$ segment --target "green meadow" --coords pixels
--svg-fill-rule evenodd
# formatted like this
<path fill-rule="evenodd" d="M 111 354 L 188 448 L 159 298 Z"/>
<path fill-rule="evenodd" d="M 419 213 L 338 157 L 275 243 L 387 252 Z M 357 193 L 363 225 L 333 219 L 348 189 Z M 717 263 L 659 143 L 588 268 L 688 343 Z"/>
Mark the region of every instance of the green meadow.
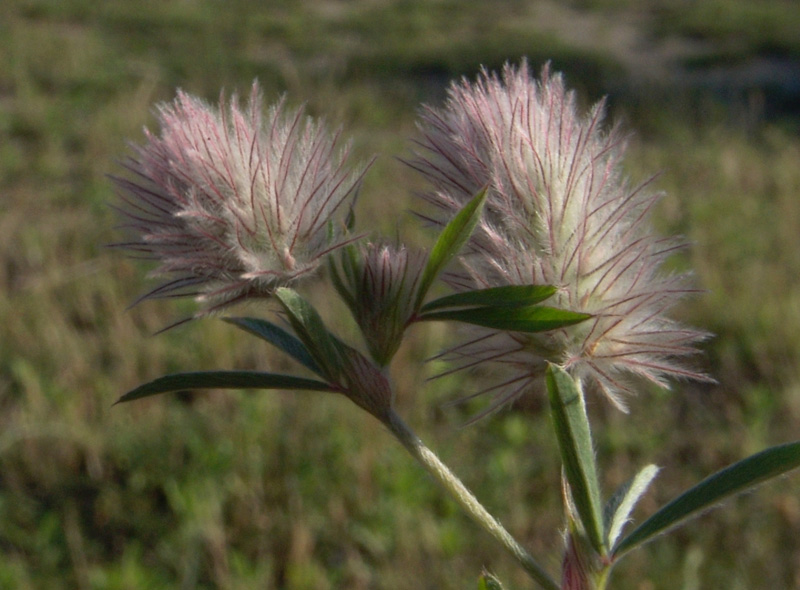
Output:
<path fill-rule="evenodd" d="M 173 98 L 177 87 L 215 102 L 221 90 L 246 95 L 257 78 L 270 102 L 284 93 L 351 137 L 358 158 L 378 156 L 364 184 L 355 216 L 358 228 L 429 246 L 435 238 L 411 214 L 422 181 L 396 158 L 408 155 L 420 103 L 440 104 L 450 80 L 527 57 L 536 72 L 549 59 L 586 106 L 607 95 L 610 119 L 631 132 L 626 167 L 633 180 L 666 192 L 654 217 L 660 233 L 684 235 L 691 246 L 670 260 L 674 268 L 692 268 L 698 293 L 673 314 L 713 334 L 697 361 L 719 384 L 676 383 L 670 392 L 644 387 L 625 415 L 597 397 L 589 400 L 606 494 L 651 461 L 664 469 L 634 515 L 639 520 L 711 472 L 768 446 L 800 438 L 800 9 L 793 0 L 645 0 L 575 0 L 569 3 L 513 0 L 0 0 L 0 589 L 99 590 L 181 589 L 382 590 L 475 588 L 482 566 L 495 573 L 511 590 L 534 587 L 517 565 L 462 513 L 378 423 L 343 397 L 301 392 L 212 392 L 172 395 L 111 407 L 116 398 L 137 384 L 170 372 L 217 369 L 299 370 L 286 357 L 214 317 L 153 334 L 193 310 L 191 302 L 161 301 L 128 306 L 152 286 L 147 266 L 106 246 L 118 239 L 110 175 L 153 120 L 153 105 Z M 561 552 L 560 465 L 544 399 L 529 399 L 465 428 L 482 403 L 449 404 L 477 388 L 474 374 L 427 380 L 446 366 L 424 361 L 458 340 L 450 325 L 432 324 L 416 327 L 393 364 L 399 412 L 525 546 L 556 575 Z M 618 564 L 611 586 L 619 590 L 800 588 L 800 474 L 791 474 L 652 542 Z M 324 275 L 300 287 L 341 335 L 356 338 L 343 307 L 331 306 Z M 269 304 L 233 312 L 271 317 Z"/>

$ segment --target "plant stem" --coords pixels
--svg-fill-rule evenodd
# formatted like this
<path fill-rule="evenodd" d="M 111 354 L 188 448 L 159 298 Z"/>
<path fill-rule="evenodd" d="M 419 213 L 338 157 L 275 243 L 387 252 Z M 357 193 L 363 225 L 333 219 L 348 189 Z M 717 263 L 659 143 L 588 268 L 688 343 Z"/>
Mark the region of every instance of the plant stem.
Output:
<path fill-rule="evenodd" d="M 461 481 L 416 435 L 394 411 L 390 410 L 386 425 L 410 454 L 422 464 L 426 469 L 466 512 L 473 520 L 487 531 L 509 551 L 535 581 L 548 590 L 559 590 L 560 587 L 548 574 L 510 534 L 480 503 Z"/>
<path fill-rule="evenodd" d="M 611 569 L 609 565 L 602 570 L 595 576 L 595 590 L 606 590 L 607 586 L 609 580 Z"/>

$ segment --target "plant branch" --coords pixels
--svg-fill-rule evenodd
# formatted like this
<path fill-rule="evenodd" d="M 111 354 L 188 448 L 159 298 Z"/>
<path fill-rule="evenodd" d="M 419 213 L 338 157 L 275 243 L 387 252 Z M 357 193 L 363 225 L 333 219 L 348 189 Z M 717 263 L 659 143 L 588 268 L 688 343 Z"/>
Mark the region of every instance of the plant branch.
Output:
<path fill-rule="evenodd" d="M 391 410 L 386 424 L 390 430 L 415 459 L 419 461 L 425 468 L 465 511 L 468 515 L 506 548 L 530 575 L 535 580 L 546 590 L 559 590 L 560 587 L 549 575 L 511 535 L 480 503 L 461 481 L 438 457 L 435 453 L 426 446 L 395 412 Z"/>

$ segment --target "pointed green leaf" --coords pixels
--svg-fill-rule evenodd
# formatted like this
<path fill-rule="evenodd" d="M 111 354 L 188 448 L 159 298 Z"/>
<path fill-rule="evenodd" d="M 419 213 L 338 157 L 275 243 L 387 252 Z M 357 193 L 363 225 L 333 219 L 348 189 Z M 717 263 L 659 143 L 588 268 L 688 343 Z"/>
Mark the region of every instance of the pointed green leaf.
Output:
<path fill-rule="evenodd" d="M 139 386 L 122 396 L 116 403 L 127 402 L 163 393 L 182 391 L 196 389 L 277 389 L 327 391 L 336 391 L 328 384 L 320 381 L 287 375 L 267 373 L 254 371 L 203 371 L 166 375 Z"/>
<path fill-rule="evenodd" d="M 556 293 L 556 287 L 547 285 L 509 285 L 458 293 L 440 298 L 426 304 L 419 310 L 423 313 L 443 308 L 482 306 L 492 306 L 496 307 L 505 306 L 513 307 L 530 306 L 542 302 Z"/>
<path fill-rule="evenodd" d="M 422 314 L 418 317 L 418 321 L 444 320 L 459 321 L 494 329 L 521 332 L 538 332 L 551 330 L 580 323 L 591 317 L 591 315 L 543 306 L 535 306 L 513 307 L 505 306 L 499 307 L 487 306 L 455 310 L 432 311 Z"/>
<path fill-rule="evenodd" d="M 281 350 L 299 362 L 318 375 L 322 376 L 320 368 L 301 341 L 287 331 L 268 321 L 256 318 L 235 317 L 223 318 L 226 322 L 236 326 L 268 342 Z"/>
<path fill-rule="evenodd" d="M 420 282 L 415 308 L 419 308 L 433 282 L 446 266 L 457 254 L 468 240 L 480 218 L 488 190 L 488 188 L 484 188 L 464 206 L 444 228 L 438 238 L 431 252 Z"/>
<path fill-rule="evenodd" d="M 620 487 L 608 501 L 604 513 L 604 521 L 606 525 L 608 546 L 613 547 L 628 520 L 633 509 L 641 497 L 645 492 L 659 471 L 658 467 L 652 464 L 646 466 L 634 477 Z"/>
<path fill-rule="evenodd" d="M 341 376 L 342 362 L 339 347 L 336 340 L 326 328 L 321 318 L 314 308 L 294 290 L 284 287 L 276 289 L 275 297 L 282 305 L 295 332 L 321 370 L 321 376 L 332 382 L 338 382 Z"/>
<path fill-rule="evenodd" d="M 601 555 L 605 554 L 602 512 L 597 472 L 588 419 L 583 397 L 572 377 L 557 365 L 549 364 L 546 374 L 546 381 L 555 429 L 561 453 L 565 475 L 569 484 L 576 509 L 593 548 Z"/>
<path fill-rule="evenodd" d="M 669 503 L 654 514 L 620 542 L 613 552 L 613 557 L 617 558 L 637 546 L 649 540 L 654 536 L 680 525 L 731 496 L 743 492 L 800 466 L 800 441 L 773 447 L 751 456 L 728 467 L 708 477 Z"/>

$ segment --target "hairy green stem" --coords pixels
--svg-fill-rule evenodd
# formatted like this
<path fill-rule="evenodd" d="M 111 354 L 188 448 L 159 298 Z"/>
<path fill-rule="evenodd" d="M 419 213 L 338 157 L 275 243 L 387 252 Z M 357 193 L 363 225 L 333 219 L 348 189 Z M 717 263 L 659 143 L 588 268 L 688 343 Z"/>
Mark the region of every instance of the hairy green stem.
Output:
<path fill-rule="evenodd" d="M 606 590 L 610 576 L 611 568 L 610 566 L 606 566 L 599 572 L 595 576 L 595 590 Z"/>
<path fill-rule="evenodd" d="M 487 511 L 461 481 L 416 435 L 394 411 L 390 410 L 386 425 L 413 457 L 419 461 L 438 482 L 469 515 L 477 523 L 505 547 L 531 576 L 535 580 L 546 590 L 559 590 L 560 587 L 549 575 L 491 514 Z"/>

